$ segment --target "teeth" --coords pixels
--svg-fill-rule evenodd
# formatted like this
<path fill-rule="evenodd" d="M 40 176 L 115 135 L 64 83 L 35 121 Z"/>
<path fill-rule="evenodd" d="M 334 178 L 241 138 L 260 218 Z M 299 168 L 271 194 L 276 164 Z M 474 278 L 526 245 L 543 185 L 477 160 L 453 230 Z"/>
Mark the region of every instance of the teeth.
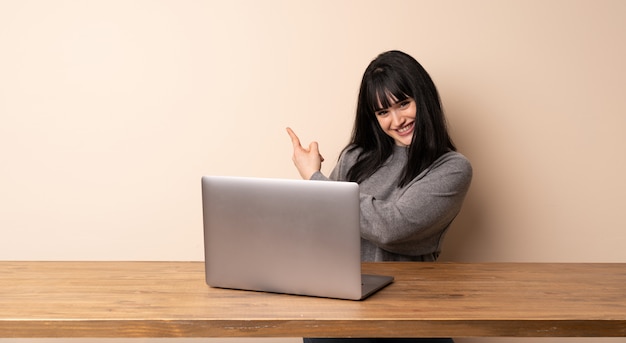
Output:
<path fill-rule="evenodd" d="M 399 129 L 398 128 L 398 132 L 403 133 L 403 132 L 407 132 L 412 126 L 412 124 L 410 124 L 408 125 L 403 127 Z"/>

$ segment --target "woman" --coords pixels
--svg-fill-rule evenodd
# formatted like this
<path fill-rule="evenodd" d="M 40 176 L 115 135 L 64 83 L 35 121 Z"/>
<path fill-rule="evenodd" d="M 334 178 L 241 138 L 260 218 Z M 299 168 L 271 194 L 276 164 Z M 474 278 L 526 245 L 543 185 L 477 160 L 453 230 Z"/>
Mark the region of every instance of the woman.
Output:
<path fill-rule="evenodd" d="M 320 180 L 354 181 L 360 185 L 361 228 L 361 257 L 363 261 L 436 261 L 440 253 L 444 235 L 460 209 L 471 182 L 472 170 L 470 163 L 462 154 L 458 153 L 447 131 L 446 122 L 437 90 L 430 76 L 414 58 L 400 51 L 389 51 L 381 54 L 369 64 L 363 75 L 358 98 L 355 122 L 350 143 L 343 150 L 336 166 L 328 178 L 320 172 L 322 160 L 317 142 L 312 142 L 307 149 L 302 146 L 299 139 L 291 129 L 287 128 L 293 144 L 293 161 L 303 179 Z M 428 341 L 450 343 L 450 339 Z M 394 340 L 377 340 L 381 342 Z"/>

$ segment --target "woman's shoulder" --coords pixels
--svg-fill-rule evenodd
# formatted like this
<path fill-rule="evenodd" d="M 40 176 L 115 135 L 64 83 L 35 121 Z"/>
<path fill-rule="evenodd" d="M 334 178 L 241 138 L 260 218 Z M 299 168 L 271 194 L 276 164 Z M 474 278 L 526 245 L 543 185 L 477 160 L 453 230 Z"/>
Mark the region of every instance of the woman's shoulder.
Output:
<path fill-rule="evenodd" d="M 436 171 L 442 171 L 444 172 L 449 171 L 458 172 L 469 175 L 471 178 L 472 172 L 472 165 L 467 157 L 461 153 L 457 151 L 450 151 L 440 156 L 440 157 L 434 161 L 427 171 L 429 173 Z"/>
<path fill-rule="evenodd" d="M 353 144 L 350 144 L 343 149 L 340 155 L 340 160 L 347 162 L 347 161 L 354 162 L 356 161 L 363 151 L 363 148 Z"/>
<path fill-rule="evenodd" d="M 467 190 L 473 177 L 473 170 L 469 159 L 459 152 L 451 151 L 442 155 L 431 164 L 431 166 L 418 175 L 408 186 L 421 185 L 428 185 L 438 190 L 438 192 L 443 192 L 463 190 Z"/>
<path fill-rule="evenodd" d="M 430 169 L 445 169 L 452 170 L 466 174 L 471 176 L 472 172 L 472 167 L 471 163 L 467 157 L 461 153 L 456 151 L 449 151 L 438 158 L 432 165 Z"/>
<path fill-rule="evenodd" d="M 464 164 L 471 164 L 469 160 L 466 156 L 461 153 L 457 151 L 449 151 L 441 156 L 437 161 L 441 160 L 442 161 L 455 163 Z"/>

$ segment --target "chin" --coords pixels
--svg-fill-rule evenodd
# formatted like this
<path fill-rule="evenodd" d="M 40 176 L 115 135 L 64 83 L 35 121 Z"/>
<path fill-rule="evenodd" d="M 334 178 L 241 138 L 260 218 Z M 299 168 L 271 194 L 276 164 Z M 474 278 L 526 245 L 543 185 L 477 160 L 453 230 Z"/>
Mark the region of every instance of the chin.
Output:
<path fill-rule="evenodd" d="M 411 139 L 407 140 L 396 140 L 396 145 L 406 147 L 410 146 L 410 145 L 412 141 Z"/>

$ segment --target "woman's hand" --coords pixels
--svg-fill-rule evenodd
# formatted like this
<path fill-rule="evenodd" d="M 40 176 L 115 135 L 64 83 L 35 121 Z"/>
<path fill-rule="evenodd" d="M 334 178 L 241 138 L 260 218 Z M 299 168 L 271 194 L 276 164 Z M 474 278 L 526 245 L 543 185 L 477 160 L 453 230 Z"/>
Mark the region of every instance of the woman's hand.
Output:
<path fill-rule="evenodd" d="M 298 137 L 291 128 L 287 128 L 287 132 L 291 138 L 294 150 L 292 159 L 302 178 L 306 180 L 310 179 L 314 173 L 321 170 L 321 164 L 325 159 L 319 154 L 318 142 L 311 142 L 308 149 L 303 148 Z"/>

